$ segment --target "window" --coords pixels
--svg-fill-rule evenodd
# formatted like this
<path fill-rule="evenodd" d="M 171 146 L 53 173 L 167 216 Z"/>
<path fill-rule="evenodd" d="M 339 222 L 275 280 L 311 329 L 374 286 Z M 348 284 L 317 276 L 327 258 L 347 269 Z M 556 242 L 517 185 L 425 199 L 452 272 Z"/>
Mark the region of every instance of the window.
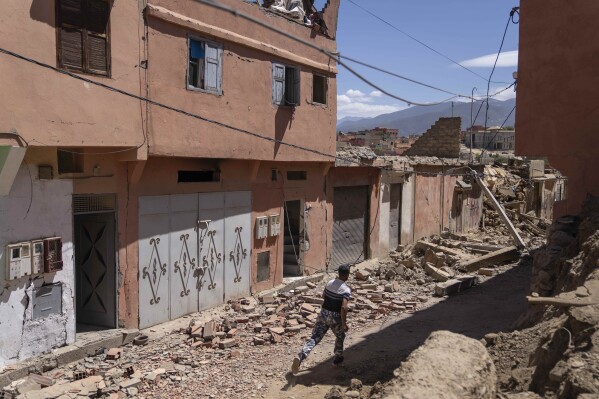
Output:
<path fill-rule="evenodd" d="M 208 170 L 202 171 L 178 171 L 178 182 L 181 183 L 211 182 L 216 182 L 220 181 L 220 174 L 218 171 Z"/>
<path fill-rule="evenodd" d="M 554 202 L 563 201 L 567 199 L 567 179 L 563 178 L 558 178 L 556 181 L 555 193 L 555 197 Z"/>
<path fill-rule="evenodd" d="M 222 46 L 218 44 L 190 38 L 189 41 L 188 88 L 193 89 L 197 89 L 220 95 L 222 94 L 221 80 L 222 72 Z"/>
<path fill-rule="evenodd" d="M 326 104 L 327 102 L 328 81 L 326 77 L 321 75 L 313 74 L 313 103 Z"/>
<path fill-rule="evenodd" d="M 69 148 L 68 150 L 58 149 L 57 148 L 58 171 L 59 174 L 72 173 L 81 173 L 84 171 L 83 164 L 83 155 L 81 154 L 82 148 Z"/>
<path fill-rule="evenodd" d="M 300 83 L 300 71 L 299 67 L 287 66 L 274 63 L 273 66 L 273 77 L 272 96 L 273 104 L 288 106 L 294 106 L 299 105 Z"/>
<path fill-rule="evenodd" d="M 305 171 L 288 171 L 287 174 L 287 179 L 290 180 L 307 180 L 307 172 Z"/>
<path fill-rule="evenodd" d="M 58 33 L 57 48 L 58 65 L 61 68 L 99 75 L 110 76 L 110 54 L 108 26 L 110 10 L 109 0 L 57 0 L 56 4 L 57 24 Z"/>
<path fill-rule="evenodd" d="M 270 276 L 270 251 L 267 251 L 258 253 L 257 258 L 257 282 L 269 280 Z"/>

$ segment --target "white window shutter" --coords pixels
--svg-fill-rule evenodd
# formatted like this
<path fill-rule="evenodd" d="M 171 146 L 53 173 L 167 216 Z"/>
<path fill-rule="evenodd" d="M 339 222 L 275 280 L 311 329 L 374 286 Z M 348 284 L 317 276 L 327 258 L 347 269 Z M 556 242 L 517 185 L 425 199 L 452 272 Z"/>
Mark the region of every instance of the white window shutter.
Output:
<path fill-rule="evenodd" d="M 295 68 L 294 85 L 294 89 L 295 99 L 294 101 L 297 106 L 301 105 L 300 104 L 300 76 L 301 74 L 300 67 L 296 67 L 298 68 Z"/>
<path fill-rule="evenodd" d="M 220 94 L 221 92 L 221 55 L 222 51 L 220 47 L 214 44 L 206 42 L 205 47 L 205 90 L 208 91 Z"/>
<path fill-rule="evenodd" d="M 285 67 L 281 64 L 273 63 L 273 70 L 272 93 L 272 100 L 273 104 L 284 105 L 285 83 Z"/>

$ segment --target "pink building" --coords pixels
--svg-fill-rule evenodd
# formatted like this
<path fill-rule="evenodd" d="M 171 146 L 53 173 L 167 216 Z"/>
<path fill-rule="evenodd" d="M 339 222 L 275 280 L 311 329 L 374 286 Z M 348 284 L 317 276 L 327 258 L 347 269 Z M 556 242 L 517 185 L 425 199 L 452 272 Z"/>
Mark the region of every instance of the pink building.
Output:
<path fill-rule="evenodd" d="M 0 111 L 0 169 L 0 224 L 10 227 L 0 232 L 0 258 L 22 255 L 39 240 L 58 237 L 62 248 L 51 253 L 63 262 L 53 270 L 26 270 L 24 258 L 15 260 L 14 269 L 1 268 L 0 280 L 10 288 L 1 294 L 0 311 L 7 322 L 0 336 L 0 366 L 73 342 L 80 327 L 146 327 L 280 284 L 283 276 L 309 274 L 326 269 L 332 254 L 326 238 L 332 231 L 332 188 L 325 182 L 335 154 L 336 64 L 318 51 L 217 9 L 193 1 L 159 0 L 144 2 L 96 0 L 6 0 L 5 9 L 16 11 L 0 28 L 4 48 L 46 65 L 45 67 L 4 54 L 0 63 L 1 80 L 6 92 Z M 220 2 L 334 52 L 339 0 L 330 0 L 321 13 L 326 28 L 316 32 L 301 22 L 275 15 L 258 5 L 236 0 L 224 0 Z M 43 313 L 36 312 L 38 302 L 51 296 L 52 302 Z M 311 147 L 307 153 L 296 146 Z"/>

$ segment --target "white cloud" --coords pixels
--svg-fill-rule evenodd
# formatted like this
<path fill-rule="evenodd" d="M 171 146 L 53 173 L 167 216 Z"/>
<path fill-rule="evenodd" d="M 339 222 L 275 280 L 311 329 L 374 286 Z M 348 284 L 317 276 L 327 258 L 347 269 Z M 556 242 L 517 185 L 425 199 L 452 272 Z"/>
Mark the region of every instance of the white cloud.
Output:
<path fill-rule="evenodd" d="M 348 89 L 346 93 L 347 96 L 353 98 L 361 98 L 366 96 L 367 95 L 359 90 Z"/>
<path fill-rule="evenodd" d="M 364 93 L 359 90 L 350 89 L 343 94 L 337 95 L 338 117 L 341 118 L 348 116 L 359 117 L 373 117 L 381 114 L 394 112 L 405 108 L 407 107 L 403 106 L 392 104 L 374 104 L 379 97 L 383 97 L 381 91 L 373 91 L 368 94 Z"/>
<path fill-rule="evenodd" d="M 361 117 L 374 117 L 383 114 L 395 112 L 405 108 L 400 106 L 390 105 L 381 105 L 362 103 L 352 103 L 350 104 L 342 104 L 338 105 L 338 117 L 341 118 L 348 116 Z"/>
<path fill-rule="evenodd" d="M 493 65 L 497 56 L 497 52 L 493 54 L 485 55 L 483 56 L 466 60 L 460 62 L 463 66 L 471 68 L 493 67 Z M 517 67 L 518 63 L 518 50 L 508 51 L 501 53 L 497 62 L 497 67 Z"/>
<path fill-rule="evenodd" d="M 493 98 L 497 100 L 504 101 L 509 99 L 516 98 L 516 93 L 513 88 L 510 88 L 504 91 L 505 87 L 500 87 L 502 88 L 491 89 L 490 92 L 493 96 L 496 93 L 500 93 L 496 95 Z"/>

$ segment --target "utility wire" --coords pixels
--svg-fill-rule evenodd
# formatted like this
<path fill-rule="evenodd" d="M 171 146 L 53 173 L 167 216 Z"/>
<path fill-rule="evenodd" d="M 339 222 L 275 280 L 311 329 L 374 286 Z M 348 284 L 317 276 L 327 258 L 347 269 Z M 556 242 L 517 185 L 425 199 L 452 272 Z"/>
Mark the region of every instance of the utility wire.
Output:
<path fill-rule="evenodd" d="M 516 106 L 514 106 L 505 119 L 501 125 L 499 129 L 487 144 L 488 145 L 484 146 L 484 149 L 488 149 L 487 147 L 490 145 L 498 134 L 499 132 L 504 126 L 507 121 L 515 110 L 516 108 Z M 486 132 L 485 133 L 486 135 Z"/>
<path fill-rule="evenodd" d="M 217 121 L 171 106 L 167 105 L 151 99 L 113 87 L 109 85 L 80 76 L 68 71 L 59 69 L 50 65 L 37 61 L 3 48 L 0 48 L 0 53 L 22 60 L 67 76 L 134 99 L 144 101 L 149 104 L 175 112 L 179 113 L 192 118 L 200 120 L 263 140 L 276 143 L 300 150 L 329 158 L 336 161 L 341 161 L 382 170 L 387 168 L 375 166 L 367 162 L 358 161 L 354 159 L 336 155 L 332 155 L 310 148 L 290 143 L 232 126 L 222 122 Z M 427 172 L 416 172 L 419 174 L 433 176 L 447 175 L 456 176 L 468 176 L 468 173 L 460 174 L 458 173 L 454 174 Z M 128 149 L 106 152 L 105 154 L 115 153 L 132 150 L 140 147 L 139 145 Z M 33 139 L 31 140 L 47 146 L 52 146 Z M 8 133 L 20 137 L 23 137 L 17 133 Z M 83 153 L 82 154 L 92 155 L 95 153 Z M 406 172 L 415 173 L 412 170 Z M 66 153 L 71 151 L 64 150 Z"/>
<path fill-rule="evenodd" d="M 393 94 L 372 82 L 364 76 L 360 74 L 340 59 L 339 55 L 304 39 L 298 37 L 286 31 L 277 28 L 250 15 L 240 12 L 236 9 L 222 4 L 215 0 L 195 0 L 195 1 L 231 14 L 235 16 L 249 21 L 283 36 L 303 44 L 322 53 L 336 62 L 362 81 L 373 88 L 390 97 L 396 99 L 409 105 L 430 106 L 441 104 L 452 100 L 458 97 L 471 98 L 467 95 L 452 95 L 452 97 L 436 102 L 420 102 L 412 101 L 397 95 Z"/>
<path fill-rule="evenodd" d="M 492 69 L 489 78 L 488 78 L 486 99 L 487 98 L 485 114 L 485 132 L 483 136 L 483 148 L 485 148 L 485 144 L 486 132 L 488 125 L 489 95 L 491 81 L 498 62 L 498 60 L 501 54 L 507 33 L 510 23 L 516 23 L 513 18 L 516 13 L 519 13 L 519 7 L 513 7 L 509 14 L 503 34 L 499 49 Z"/>
<path fill-rule="evenodd" d="M 435 90 L 459 97 L 468 97 L 470 96 L 465 96 L 455 93 L 421 82 L 383 69 L 366 63 L 346 56 L 342 54 L 339 54 L 339 58 L 342 58 L 352 62 L 366 67 L 395 77 Z"/>
<path fill-rule="evenodd" d="M 412 35 L 392 24 L 386 20 L 370 11 L 359 4 L 352 0 L 347 0 L 351 3 L 373 17 L 409 38 L 418 43 L 456 65 L 484 80 L 487 81 L 487 78 L 479 74 L 460 63 L 454 60 L 448 56 L 435 49 L 429 45 L 423 42 Z M 495 83 L 507 83 L 505 82 L 492 82 Z"/>

